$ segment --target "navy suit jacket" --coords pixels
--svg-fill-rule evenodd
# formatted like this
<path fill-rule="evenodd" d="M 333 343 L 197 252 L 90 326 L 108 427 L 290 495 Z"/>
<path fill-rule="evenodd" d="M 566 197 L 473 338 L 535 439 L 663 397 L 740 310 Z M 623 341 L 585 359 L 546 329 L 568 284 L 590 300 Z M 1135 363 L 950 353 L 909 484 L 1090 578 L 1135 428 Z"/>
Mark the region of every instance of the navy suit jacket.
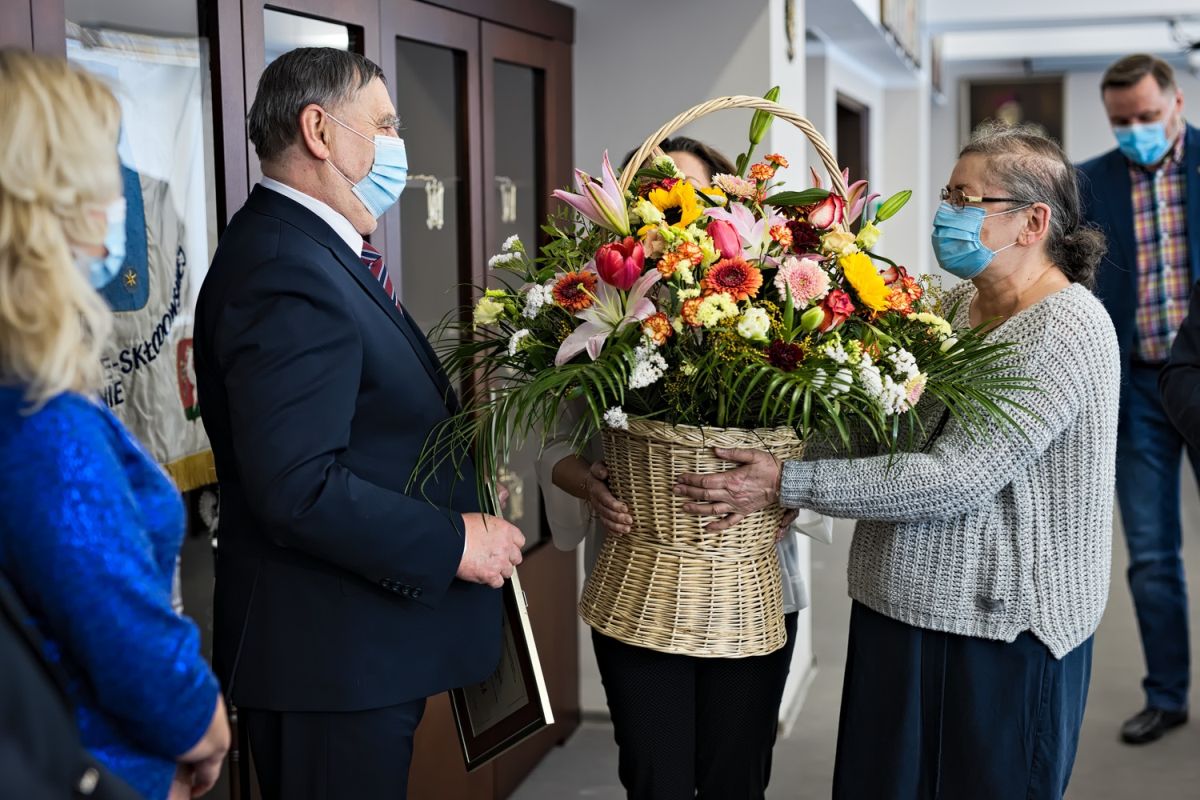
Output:
<path fill-rule="evenodd" d="M 430 431 L 456 407 L 451 387 L 425 337 L 397 308 L 356 255 L 326 223 L 299 203 L 258 186 L 225 231 L 201 291 L 196 311 L 195 358 L 201 413 L 213 448 L 221 491 L 215 597 L 214 667 L 234 703 L 247 707 L 283 711 L 349 711 L 385 707 L 484 679 L 499 661 L 501 592 L 454 577 L 464 549 L 463 512 L 478 511 L 472 465 L 459 476 L 447 462 L 421 490 L 407 487 Z"/>
<path fill-rule="evenodd" d="M 1133 225 L 1132 189 L 1128 161 L 1118 148 L 1079 165 L 1079 184 L 1085 219 L 1098 227 L 1106 235 L 1109 250 L 1098 270 L 1096 292 L 1113 318 L 1124 367 L 1128 366 L 1136 335 L 1135 315 L 1138 304 L 1137 277 L 1137 249 Z M 1191 281 L 1200 280 L 1200 130 L 1187 125 L 1185 149 L 1187 228 Z"/>

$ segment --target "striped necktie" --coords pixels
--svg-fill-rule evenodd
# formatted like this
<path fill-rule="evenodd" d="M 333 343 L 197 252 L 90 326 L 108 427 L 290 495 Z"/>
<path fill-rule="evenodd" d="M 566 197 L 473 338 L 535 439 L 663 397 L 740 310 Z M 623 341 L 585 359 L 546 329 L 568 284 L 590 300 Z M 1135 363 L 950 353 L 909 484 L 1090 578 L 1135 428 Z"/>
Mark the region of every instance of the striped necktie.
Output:
<path fill-rule="evenodd" d="M 360 258 L 370 271 L 372 275 L 380 284 L 387 295 L 391 298 L 403 316 L 403 309 L 383 257 L 382 253 L 364 241 Z"/>

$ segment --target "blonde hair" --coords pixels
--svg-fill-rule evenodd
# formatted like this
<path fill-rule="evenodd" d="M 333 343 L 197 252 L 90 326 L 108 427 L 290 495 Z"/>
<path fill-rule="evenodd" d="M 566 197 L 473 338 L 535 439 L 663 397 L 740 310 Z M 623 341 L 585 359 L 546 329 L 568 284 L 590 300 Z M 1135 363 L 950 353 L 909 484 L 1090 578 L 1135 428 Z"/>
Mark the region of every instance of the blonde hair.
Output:
<path fill-rule="evenodd" d="M 63 392 L 95 393 L 104 382 L 100 352 L 112 326 L 110 310 L 75 263 L 71 246 L 102 245 L 107 224 L 97 210 L 122 195 L 122 185 L 116 150 L 121 109 L 105 83 L 59 58 L 50 58 L 15 49 L 0 49 L 0 383 L 25 386 L 26 399 L 36 406 Z"/>

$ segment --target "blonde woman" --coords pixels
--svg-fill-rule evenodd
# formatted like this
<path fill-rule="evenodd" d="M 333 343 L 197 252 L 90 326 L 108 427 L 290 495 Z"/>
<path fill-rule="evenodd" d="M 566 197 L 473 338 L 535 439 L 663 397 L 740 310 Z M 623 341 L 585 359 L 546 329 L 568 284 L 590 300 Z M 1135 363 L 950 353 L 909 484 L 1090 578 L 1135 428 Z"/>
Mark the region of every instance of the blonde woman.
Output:
<path fill-rule="evenodd" d="M 0 475 L 0 570 L 15 588 L 46 644 L 46 655 L 61 667 L 76 707 L 83 743 L 101 762 L 149 799 L 197 796 L 213 786 L 230 739 L 216 680 L 200 655 L 196 626 L 172 610 L 170 598 L 173 569 L 184 529 L 184 510 L 172 483 L 96 398 L 104 378 L 98 354 L 110 327 L 109 313 L 96 291 L 114 276 L 123 262 L 125 226 L 116 148 L 119 105 L 102 82 L 60 60 L 0 49 L 0 253 Z"/>

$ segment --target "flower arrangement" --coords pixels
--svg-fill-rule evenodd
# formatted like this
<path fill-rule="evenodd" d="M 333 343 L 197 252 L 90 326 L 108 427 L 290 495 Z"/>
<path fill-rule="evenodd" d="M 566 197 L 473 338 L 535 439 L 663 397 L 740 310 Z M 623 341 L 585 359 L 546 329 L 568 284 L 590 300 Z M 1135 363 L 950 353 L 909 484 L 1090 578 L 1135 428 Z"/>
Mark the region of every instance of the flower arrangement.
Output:
<path fill-rule="evenodd" d="M 537 431 L 554 431 L 564 401 L 577 400 L 586 411 L 572 435 L 580 446 L 601 429 L 625 427 L 631 417 L 718 428 L 793 427 L 803 441 L 820 436 L 848 446 L 853 432 L 894 450 L 921 427 L 913 408 L 924 398 L 940 403 L 969 424 L 1007 418 L 1005 392 L 1024 385 L 1004 369 L 1008 345 L 985 340 L 981 329 L 955 331 L 945 317 L 938 285 L 877 253 L 882 228 L 907 202 L 912 192 L 900 192 L 877 205 L 864 180 L 847 185 L 845 195 L 824 187 L 814 171 L 812 187 L 786 191 L 780 176 L 790 166 L 785 156 L 773 153 L 751 165 L 752 150 L 765 133 L 764 112 L 756 112 L 749 151 L 739 158 L 740 173 L 714 175 L 711 186 L 696 186 L 663 154 L 639 171 L 624 191 L 605 153 L 599 180 L 577 169 L 574 190 L 553 193 L 564 205 L 543 227 L 548 240 L 536 258 L 513 236 L 490 263 L 505 285 L 485 291 L 469 317 L 444 323 L 455 343 L 442 354 L 447 368 L 488 391 L 475 391 L 466 409 L 438 434 L 439 443 L 475 447 L 482 475 L 506 459 L 510 447 Z"/>

